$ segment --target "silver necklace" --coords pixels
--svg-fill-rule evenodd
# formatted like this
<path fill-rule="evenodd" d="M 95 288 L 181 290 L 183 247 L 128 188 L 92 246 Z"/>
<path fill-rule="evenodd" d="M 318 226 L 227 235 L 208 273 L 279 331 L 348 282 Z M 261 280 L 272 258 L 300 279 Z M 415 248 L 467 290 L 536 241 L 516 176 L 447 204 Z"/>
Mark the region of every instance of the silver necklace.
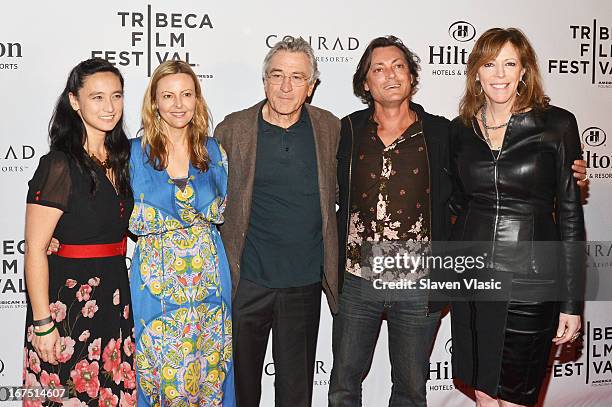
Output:
<path fill-rule="evenodd" d="M 491 149 L 495 149 L 487 130 L 494 130 L 502 128 L 507 126 L 510 120 L 510 119 L 506 122 L 497 126 L 488 126 L 486 116 L 487 104 L 485 99 L 482 109 L 481 107 L 481 119 L 483 126 L 484 132 L 483 130 L 483 135 L 487 144 Z"/>
<path fill-rule="evenodd" d="M 486 98 L 483 105 L 483 106 L 481 110 L 481 119 L 483 123 L 483 127 L 488 130 L 496 130 L 507 126 L 509 122 L 510 119 L 504 123 L 501 124 L 496 126 L 488 126 L 487 124 L 486 115 L 487 105 Z M 494 118 L 493 114 L 492 112 L 493 120 Z"/>

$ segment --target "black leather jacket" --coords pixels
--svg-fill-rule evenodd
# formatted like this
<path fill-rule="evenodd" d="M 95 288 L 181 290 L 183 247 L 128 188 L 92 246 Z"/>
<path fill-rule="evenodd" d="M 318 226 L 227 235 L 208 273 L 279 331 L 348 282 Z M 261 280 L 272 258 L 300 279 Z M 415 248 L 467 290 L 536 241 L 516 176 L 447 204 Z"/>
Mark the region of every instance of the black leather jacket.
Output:
<path fill-rule="evenodd" d="M 495 270 L 515 273 L 515 277 L 546 281 L 556 281 L 562 313 L 579 314 L 582 310 L 581 298 L 584 281 L 584 252 L 581 248 L 585 238 L 584 222 L 579 189 L 572 175 L 571 163 L 580 157 L 580 141 L 575 115 L 558 107 L 551 106 L 544 111 L 531 111 L 511 116 L 499 155 L 496 159 L 485 141 L 475 118 L 468 128 L 457 118 L 451 124 L 451 168 L 455 181 L 452 205 L 458 216 L 451 235 L 451 240 L 491 242 L 491 265 Z M 532 242 L 515 244 L 509 242 Z"/>

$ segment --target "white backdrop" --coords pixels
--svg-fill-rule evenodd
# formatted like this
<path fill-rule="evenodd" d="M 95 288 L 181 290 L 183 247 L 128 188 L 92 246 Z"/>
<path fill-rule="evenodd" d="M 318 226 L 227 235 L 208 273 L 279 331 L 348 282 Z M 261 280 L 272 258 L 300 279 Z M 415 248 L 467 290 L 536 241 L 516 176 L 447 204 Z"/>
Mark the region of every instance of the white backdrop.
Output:
<path fill-rule="evenodd" d="M 2 191 L 0 229 L 0 326 L 0 386 L 19 385 L 21 380 L 24 302 L 23 265 L 23 227 L 25 192 L 40 157 L 48 151 L 46 129 L 55 100 L 64 85 L 69 69 L 81 60 L 98 55 L 116 63 L 126 78 L 126 124 L 132 137 L 139 128 L 139 108 L 149 73 L 165 58 L 179 58 L 190 61 L 200 78 L 216 124 L 228 113 L 250 106 L 262 98 L 261 64 L 270 44 L 288 34 L 309 38 L 320 61 L 321 81 L 312 102 L 341 117 L 364 106 L 352 94 L 351 79 L 358 60 L 369 40 L 378 35 L 395 34 L 422 58 L 421 88 L 414 98 L 431 112 L 454 118 L 464 81 L 464 62 L 477 36 L 488 28 L 515 26 L 524 30 L 537 50 L 547 91 L 554 103 L 575 113 L 585 142 L 585 154 L 589 161 L 591 184 L 585 208 L 589 240 L 609 241 L 612 164 L 612 144 L 606 142 L 606 133 L 612 137 L 612 2 L 605 0 L 548 0 L 532 1 L 466 0 L 459 2 L 432 0 L 424 2 L 377 0 L 286 2 L 258 1 L 207 2 L 199 1 L 111 1 L 99 2 L 66 1 L 52 2 L 4 2 L 0 18 L 0 179 Z M 612 406 L 612 320 L 607 302 L 587 303 L 584 348 L 571 348 L 551 360 L 551 378 L 543 406 Z M 428 383 L 430 406 L 470 406 L 473 402 L 454 388 L 451 376 L 449 316 L 443 320 L 431 359 L 431 379 Z M 364 405 L 386 406 L 391 386 L 384 324 L 371 371 L 364 384 Z M 325 406 L 331 367 L 331 318 L 325 305 L 322 314 L 315 382 L 315 406 Z M 262 406 L 273 406 L 273 365 L 267 359 Z M 611 268 L 607 256 L 611 243 L 603 243 L 599 261 L 600 270 Z"/>

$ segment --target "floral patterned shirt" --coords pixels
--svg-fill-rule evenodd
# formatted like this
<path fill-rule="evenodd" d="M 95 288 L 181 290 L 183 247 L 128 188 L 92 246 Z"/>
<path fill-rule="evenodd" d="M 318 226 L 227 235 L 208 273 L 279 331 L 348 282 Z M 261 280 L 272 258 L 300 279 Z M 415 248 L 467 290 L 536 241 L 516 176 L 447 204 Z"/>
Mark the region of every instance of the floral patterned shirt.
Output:
<path fill-rule="evenodd" d="M 370 122 L 361 138 L 353 166 L 351 190 L 349 229 L 347 247 L 346 271 L 354 275 L 368 279 L 372 278 L 371 271 L 362 266 L 362 247 L 365 242 L 371 243 L 400 241 L 429 243 L 430 239 L 430 185 L 428 155 L 421 122 L 417 120 L 404 133 L 387 147 L 377 135 L 377 123 L 370 117 Z M 396 278 L 405 277 L 396 274 Z"/>

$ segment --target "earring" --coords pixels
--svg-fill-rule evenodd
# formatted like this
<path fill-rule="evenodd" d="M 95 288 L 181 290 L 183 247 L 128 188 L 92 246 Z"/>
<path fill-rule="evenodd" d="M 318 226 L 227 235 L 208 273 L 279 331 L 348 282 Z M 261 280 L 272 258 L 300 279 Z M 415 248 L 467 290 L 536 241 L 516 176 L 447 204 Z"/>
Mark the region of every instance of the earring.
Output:
<path fill-rule="evenodd" d="M 155 116 L 158 121 L 160 119 L 160 115 L 158 110 L 156 110 Z"/>
<path fill-rule="evenodd" d="M 479 96 L 483 93 L 483 89 L 482 85 L 481 85 L 479 80 L 477 78 L 476 83 L 476 84 L 480 84 L 480 92 L 475 94 L 475 96 Z"/>
<path fill-rule="evenodd" d="M 526 89 L 527 86 L 523 79 L 521 78 L 519 82 L 519 86 L 522 83 Z M 516 95 L 518 96 L 522 95 L 521 94 L 518 89 L 518 84 L 517 86 Z"/>

